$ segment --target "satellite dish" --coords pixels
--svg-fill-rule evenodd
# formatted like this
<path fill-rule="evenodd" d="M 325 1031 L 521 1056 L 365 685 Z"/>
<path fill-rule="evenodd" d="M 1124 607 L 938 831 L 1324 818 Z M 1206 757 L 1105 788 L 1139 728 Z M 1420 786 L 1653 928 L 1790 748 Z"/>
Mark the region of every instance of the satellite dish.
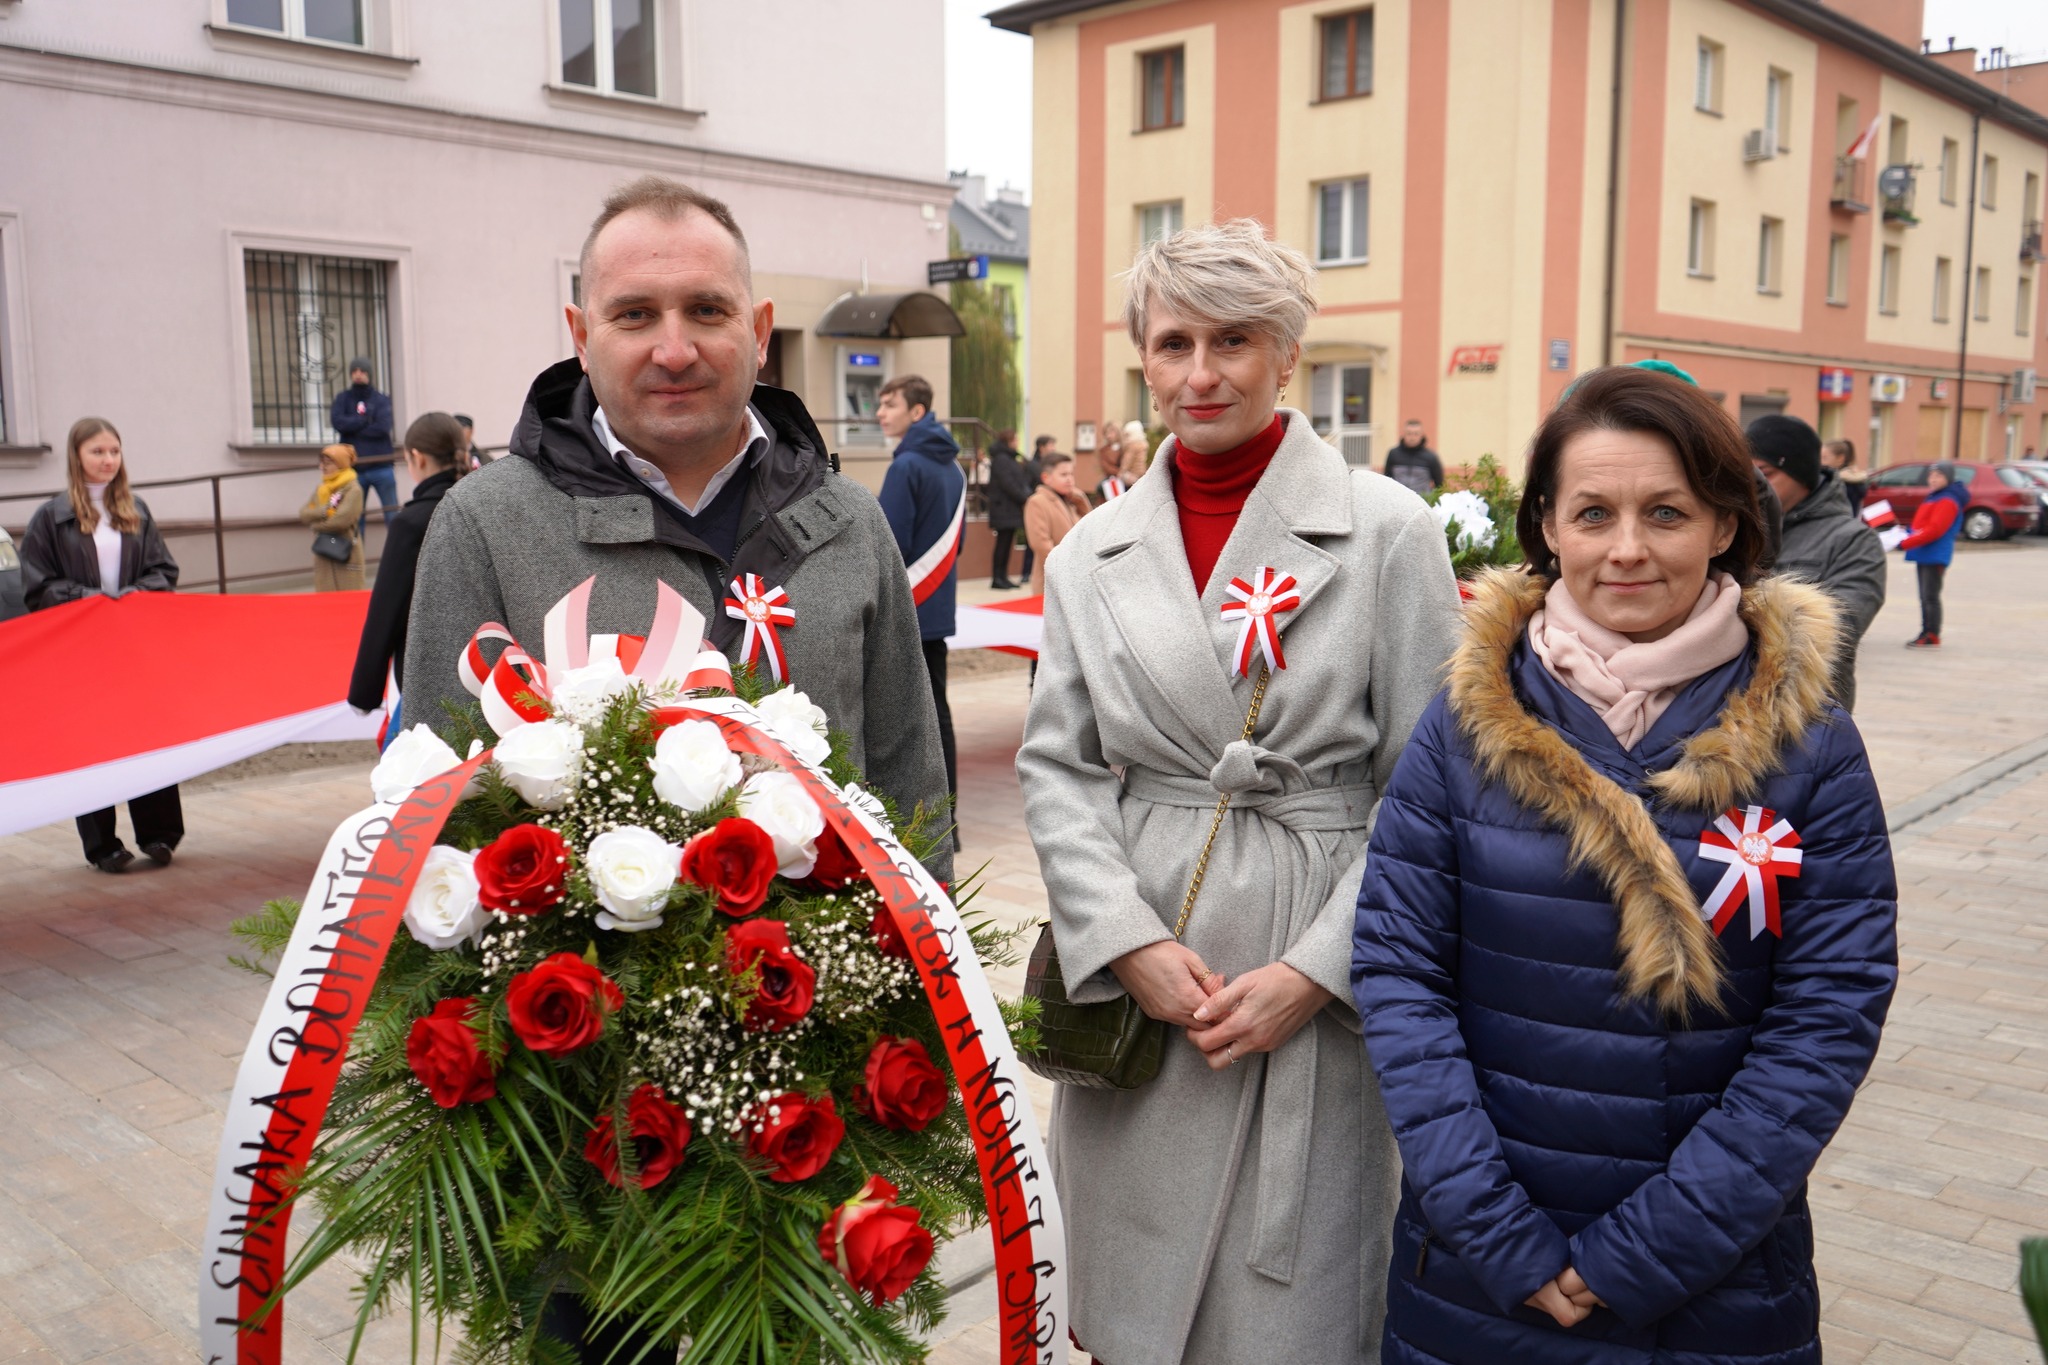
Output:
<path fill-rule="evenodd" d="M 1886 197 L 1899 198 L 1911 190 L 1913 182 L 1913 173 L 1910 167 L 1902 165 L 1894 165 L 1884 168 L 1879 177 L 1879 191 Z"/>

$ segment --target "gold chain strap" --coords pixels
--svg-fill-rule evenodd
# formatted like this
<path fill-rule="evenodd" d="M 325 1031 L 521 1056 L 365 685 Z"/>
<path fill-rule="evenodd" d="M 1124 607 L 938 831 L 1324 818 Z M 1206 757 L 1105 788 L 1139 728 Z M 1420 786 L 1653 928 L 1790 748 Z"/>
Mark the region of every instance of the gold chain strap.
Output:
<path fill-rule="evenodd" d="M 1203 883 L 1213 844 L 1231 800 L 1231 792 L 1221 794 L 1215 808 L 1213 821 L 1195 866 L 1174 931 L 1175 940 L 1181 938 Z M 1270 665 L 1262 664 L 1240 738 L 1247 742 L 1251 739 L 1259 716 L 1271 672 Z"/>

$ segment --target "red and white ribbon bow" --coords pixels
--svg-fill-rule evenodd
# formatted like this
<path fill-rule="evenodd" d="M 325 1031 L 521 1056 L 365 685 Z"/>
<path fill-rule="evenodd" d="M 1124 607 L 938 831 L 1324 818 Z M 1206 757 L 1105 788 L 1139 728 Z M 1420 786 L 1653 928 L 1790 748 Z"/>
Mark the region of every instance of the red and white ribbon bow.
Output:
<path fill-rule="evenodd" d="M 474 633 L 458 660 L 458 673 L 467 690 L 478 699 L 487 722 L 500 737 L 523 724 L 546 718 L 550 713 L 550 668 L 558 674 L 616 657 L 622 670 L 652 691 L 667 686 L 683 692 L 732 689 L 732 677 L 724 655 L 703 639 L 703 617 L 672 588 L 658 581 L 654 622 L 648 636 L 587 633 L 587 612 L 594 577 L 579 584 L 549 609 L 543 621 L 544 653 L 538 660 L 523 650 L 503 623 L 487 622 Z M 486 663 L 482 645 L 493 639 L 507 644 L 494 663 Z"/>
<path fill-rule="evenodd" d="M 1277 616 L 1298 610 L 1302 603 L 1295 578 L 1264 565 L 1255 570 L 1249 582 L 1242 578 L 1232 578 L 1224 590 L 1228 599 L 1220 607 L 1224 622 L 1239 622 L 1240 628 L 1233 650 L 1233 669 L 1239 676 L 1249 676 L 1255 643 L 1269 667 L 1277 671 L 1286 668 Z"/>
<path fill-rule="evenodd" d="M 1713 828 L 1702 832 L 1699 852 L 1702 858 L 1727 864 L 1727 870 L 1702 906 L 1702 914 L 1719 936 L 1746 900 L 1751 940 L 1767 930 L 1782 938 L 1778 878 L 1801 876 L 1803 856 L 1797 831 L 1770 809 L 1752 805 L 1740 810 L 1733 808 L 1715 819 Z"/>
<path fill-rule="evenodd" d="M 732 594 L 723 600 L 727 617 L 746 623 L 739 659 L 744 664 L 765 664 L 776 684 L 787 683 L 789 672 L 786 656 L 777 627 L 794 627 L 796 615 L 783 588 L 766 584 L 757 574 L 745 573 L 731 581 L 729 587 Z"/>

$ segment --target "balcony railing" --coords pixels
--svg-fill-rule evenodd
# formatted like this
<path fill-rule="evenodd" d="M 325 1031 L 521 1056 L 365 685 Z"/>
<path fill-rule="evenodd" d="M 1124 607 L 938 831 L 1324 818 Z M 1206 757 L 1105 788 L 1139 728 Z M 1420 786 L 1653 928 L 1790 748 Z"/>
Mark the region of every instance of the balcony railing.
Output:
<path fill-rule="evenodd" d="M 2040 219 L 2025 221 L 2022 228 L 2019 256 L 2022 263 L 2040 262 L 2043 258 L 2043 224 Z"/>
<path fill-rule="evenodd" d="M 1834 172 L 1830 200 L 1832 208 L 1852 213 L 1868 213 L 1870 206 L 1865 182 L 1867 163 L 1863 160 L 1839 155 L 1835 160 Z"/>
<path fill-rule="evenodd" d="M 1878 195 L 1883 220 L 1888 224 L 1914 225 L 1920 221 L 1914 211 L 1915 183 L 1915 168 L 1909 165 L 1889 165 L 1879 176 Z"/>

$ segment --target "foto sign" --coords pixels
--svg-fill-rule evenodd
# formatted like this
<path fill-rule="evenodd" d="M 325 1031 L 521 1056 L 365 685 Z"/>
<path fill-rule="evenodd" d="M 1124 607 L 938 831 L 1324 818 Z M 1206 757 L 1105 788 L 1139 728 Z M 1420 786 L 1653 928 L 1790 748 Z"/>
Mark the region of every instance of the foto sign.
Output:
<path fill-rule="evenodd" d="M 1501 348 L 1500 344 L 1486 345 L 1466 345 L 1455 347 L 1451 353 L 1447 374 L 1492 374 L 1498 370 Z"/>
<path fill-rule="evenodd" d="M 986 254 L 963 258 L 951 258 L 929 262 L 927 267 L 928 285 L 932 286 L 959 281 L 983 280 L 988 276 L 989 258 Z"/>
<path fill-rule="evenodd" d="M 1820 399 L 1830 401 L 1846 400 L 1852 395 L 1854 387 L 1853 372 L 1847 368 L 1837 367 L 1820 367 L 1818 382 L 1818 395 Z"/>

